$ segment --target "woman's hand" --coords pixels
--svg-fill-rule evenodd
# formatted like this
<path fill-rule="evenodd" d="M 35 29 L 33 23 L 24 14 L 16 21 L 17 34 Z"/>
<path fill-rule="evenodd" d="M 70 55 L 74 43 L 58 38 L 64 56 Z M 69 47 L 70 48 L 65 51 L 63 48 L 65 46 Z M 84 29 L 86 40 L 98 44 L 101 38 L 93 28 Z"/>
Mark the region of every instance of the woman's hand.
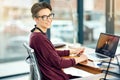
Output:
<path fill-rule="evenodd" d="M 82 54 L 78 57 L 74 57 L 76 64 L 79 63 L 86 62 L 87 64 L 88 59 L 86 55 L 84 54 Z"/>
<path fill-rule="evenodd" d="M 75 56 L 79 56 L 83 53 L 84 53 L 85 48 L 73 48 L 75 49 L 70 49 L 70 54 L 74 55 Z"/>

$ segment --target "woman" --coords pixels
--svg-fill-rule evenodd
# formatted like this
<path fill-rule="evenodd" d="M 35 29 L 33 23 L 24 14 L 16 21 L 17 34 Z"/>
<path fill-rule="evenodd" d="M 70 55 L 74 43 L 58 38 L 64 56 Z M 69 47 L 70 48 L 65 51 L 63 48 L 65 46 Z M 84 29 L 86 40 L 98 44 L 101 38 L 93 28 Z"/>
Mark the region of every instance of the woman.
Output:
<path fill-rule="evenodd" d="M 47 29 L 49 29 L 53 18 L 54 17 L 54 13 L 53 15 L 51 5 L 45 2 L 39 2 L 41 3 L 36 3 L 32 6 L 31 10 L 32 16 L 36 23 L 35 28 L 34 28 L 30 31 L 32 32 L 30 38 L 30 47 L 34 49 L 36 55 L 38 60 L 38 64 L 41 71 L 43 75 L 42 80 L 67 80 L 71 78 L 73 78 L 73 76 L 68 75 L 63 72 L 62 68 L 67 68 L 75 65 L 80 62 L 82 62 L 88 59 L 87 58 L 84 54 L 81 54 L 83 51 L 83 49 L 67 50 L 60 51 L 56 50 L 55 49 L 53 45 L 49 39 L 48 39 L 46 35 Z M 61 57 L 63 56 L 67 56 L 71 53 L 73 53 L 80 54 L 80 57 L 73 58 L 67 59 Z"/>

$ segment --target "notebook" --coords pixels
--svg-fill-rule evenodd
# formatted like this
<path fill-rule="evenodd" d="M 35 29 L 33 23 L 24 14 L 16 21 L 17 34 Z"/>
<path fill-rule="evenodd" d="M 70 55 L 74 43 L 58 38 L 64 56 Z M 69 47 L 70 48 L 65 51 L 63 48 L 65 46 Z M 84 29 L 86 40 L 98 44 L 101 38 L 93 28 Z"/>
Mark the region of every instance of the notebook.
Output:
<path fill-rule="evenodd" d="M 100 33 L 99 38 L 97 43 L 96 48 L 94 53 L 87 54 L 88 58 L 88 59 L 93 60 L 107 60 L 111 58 L 114 58 L 118 44 L 119 40 L 119 36 L 114 35 L 105 33 Z"/>
<path fill-rule="evenodd" d="M 55 48 L 60 48 L 66 46 L 66 44 L 64 43 L 55 43 L 53 44 Z"/>

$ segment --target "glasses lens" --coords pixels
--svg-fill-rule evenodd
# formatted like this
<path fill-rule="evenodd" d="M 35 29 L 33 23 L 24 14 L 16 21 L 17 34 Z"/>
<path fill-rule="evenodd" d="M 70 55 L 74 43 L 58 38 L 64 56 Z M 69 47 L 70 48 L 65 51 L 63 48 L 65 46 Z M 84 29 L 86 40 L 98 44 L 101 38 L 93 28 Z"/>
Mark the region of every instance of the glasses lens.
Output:
<path fill-rule="evenodd" d="M 47 20 L 48 16 L 45 15 L 43 16 L 40 17 L 44 20 Z"/>
<path fill-rule="evenodd" d="M 49 16 L 49 18 L 53 19 L 54 17 L 54 13 L 51 13 Z"/>

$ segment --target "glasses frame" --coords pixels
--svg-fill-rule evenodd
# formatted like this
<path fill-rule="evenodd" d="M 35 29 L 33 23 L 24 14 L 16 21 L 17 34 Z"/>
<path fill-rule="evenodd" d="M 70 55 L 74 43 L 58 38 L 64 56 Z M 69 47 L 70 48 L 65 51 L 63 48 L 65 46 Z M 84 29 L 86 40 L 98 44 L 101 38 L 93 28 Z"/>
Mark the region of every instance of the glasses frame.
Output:
<path fill-rule="evenodd" d="M 37 18 L 40 18 L 45 21 L 45 20 L 52 19 L 53 19 L 55 14 L 53 13 L 49 14 L 48 16 L 46 15 L 41 16 L 37 16 Z"/>

